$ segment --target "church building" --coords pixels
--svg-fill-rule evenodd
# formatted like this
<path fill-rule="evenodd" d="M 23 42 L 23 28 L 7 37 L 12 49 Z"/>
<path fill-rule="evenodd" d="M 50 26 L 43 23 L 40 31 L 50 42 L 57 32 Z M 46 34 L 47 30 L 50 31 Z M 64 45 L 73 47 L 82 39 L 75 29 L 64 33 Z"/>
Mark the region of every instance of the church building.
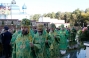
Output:
<path fill-rule="evenodd" d="M 24 3 L 22 6 L 22 9 L 19 9 L 21 8 L 17 5 L 15 0 L 12 0 L 11 3 L 0 3 L 0 19 L 16 19 L 21 20 L 23 18 L 29 18 L 29 14 L 27 14 L 26 9 L 27 11 L 27 7 Z"/>

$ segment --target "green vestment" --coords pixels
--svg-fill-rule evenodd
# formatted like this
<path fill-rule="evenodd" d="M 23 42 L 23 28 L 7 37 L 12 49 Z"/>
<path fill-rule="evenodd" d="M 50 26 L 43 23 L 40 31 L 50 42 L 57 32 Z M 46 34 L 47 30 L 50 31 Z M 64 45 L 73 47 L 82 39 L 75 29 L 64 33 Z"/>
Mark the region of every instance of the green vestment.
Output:
<path fill-rule="evenodd" d="M 73 45 L 77 43 L 75 40 L 76 38 L 77 31 L 73 28 L 70 32 L 70 36 L 69 41 L 70 39 L 69 44 L 69 45 Z"/>
<path fill-rule="evenodd" d="M 81 38 L 82 30 L 78 30 L 77 33 L 78 39 L 76 40 L 81 41 Z"/>
<path fill-rule="evenodd" d="M 12 57 L 14 55 L 13 52 L 15 49 L 14 45 L 15 47 L 15 41 L 17 37 L 21 32 L 21 30 L 18 31 L 16 31 L 12 36 L 11 43 L 10 41 L 12 48 Z"/>
<path fill-rule="evenodd" d="M 75 41 L 75 39 L 77 31 L 74 29 L 73 28 L 70 32 L 70 39 L 71 41 Z"/>
<path fill-rule="evenodd" d="M 32 43 L 34 43 L 34 47 L 37 58 L 50 58 L 49 45 L 50 47 L 50 39 L 48 33 L 44 30 L 42 35 L 39 35 L 38 31 L 34 38 L 34 42 Z M 46 40 L 48 40 L 48 43 L 45 43 Z"/>
<path fill-rule="evenodd" d="M 57 30 L 53 31 L 55 32 L 49 32 L 49 34 L 51 37 L 51 46 L 50 46 L 51 58 L 57 58 L 59 55 L 59 44 L 60 38 Z M 57 39 L 54 38 L 55 36 L 56 38 Z"/>
<path fill-rule="evenodd" d="M 13 48 L 12 57 L 13 58 L 33 58 L 33 54 L 32 56 L 33 53 L 30 46 L 30 42 L 33 42 L 33 38 L 34 36 L 31 32 L 27 35 L 24 35 L 23 37 L 22 33 L 19 34 L 15 40 Z"/>
<path fill-rule="evenodd" d="M 11 42 L 10 42 L 13 47 L 15 41 L 17 37 L 21 32 L 21 30 L 17 31 L 12 35 L 12 37 Z"/>
<path fill-rule="evenodd" d="M 59 46 L 60 50 L 66 50 L 68 45 L 68 44 L 67 40 L 68 36 L 69 35 L 67 30 L 60 30 L 59 32 L 60 38 L 60 42 Z"/>

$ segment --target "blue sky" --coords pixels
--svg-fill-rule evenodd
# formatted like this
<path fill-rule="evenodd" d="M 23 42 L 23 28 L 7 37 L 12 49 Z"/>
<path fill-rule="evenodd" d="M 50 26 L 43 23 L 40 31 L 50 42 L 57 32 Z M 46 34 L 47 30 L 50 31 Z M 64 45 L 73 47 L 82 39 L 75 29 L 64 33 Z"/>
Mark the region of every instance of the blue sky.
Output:
<path fill-rule="evenodd" d="M 24 3 L 25 3 L 27 7 L 27 12 L 30 14 L 39 14 L 37 13 L 41 14 L 51 12 L 55 12 L 59 11 L 64 12 L 68 11 L 69 12 L 73 11 L 78 8 L 81 10 L 86 10 L 84 9 L 89 8 L 89 0 L 15 0 L 18 6 L 20 6 L 20 10 L 22 6 Z M 0 2 L 5 3 L 9 3 L 13 0 L 0 0 Z"/>

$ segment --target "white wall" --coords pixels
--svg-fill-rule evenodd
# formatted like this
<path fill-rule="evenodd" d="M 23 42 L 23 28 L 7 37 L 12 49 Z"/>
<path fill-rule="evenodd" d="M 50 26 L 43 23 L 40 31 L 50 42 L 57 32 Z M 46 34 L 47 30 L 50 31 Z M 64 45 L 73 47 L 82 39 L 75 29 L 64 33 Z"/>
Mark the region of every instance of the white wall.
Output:
<path fill-rule="evenodd" d="M 11 13 L 14 14 L 20 14 L 20 10 L 11 10 Z"/>
<path fill-rule="evenodd" d="M 43 17 L 41 16 L 38 21 L 39 22 L 49 22 L 50 20 L 50 18 L 48 17 Z"/>
<path fill-rule="evenodd" d="M 8 14 L 7 19 L 17 19 L 21 16 L 17 15 L 9 15 Z"/>
<path fill-rule="evenodd" d="M 58 24 L 54 23 L 56 26 L 57 27 L 61 26 L 63 24 L 59 23 L 56 23 Z M 64 27 L 69 26 L 70 26 L 70 23 L 64 23 Z"/>
<path fill-rule="evenodd" d="M 29 20 L 29 15 L 20 15 L 19 18 L 19 20 L 22 20 L 24 18 L 28 18 Z"/>
<path fill-rule="evenodd" d="M 52 19 L 48 17 L 40 17 L 39 20 L 39 22 L 45 22 L 56 23 L 65 23 L 65 20 L 64 20 Z"/>
<path fill-rule="evenodd" d="M 60 25 L 63 24 L 64 24 L 65 28 L 66 26 L 70 26 L 70 23 L 65 23 L 65 20 L 52 19 L 48 17 L 42 17 L 42 16 L 39 18 L 39 22 L 50 22 L 50 24 L 53 23 L 57 26 L 56 27 L 62 26 Z"/>
<path fill-rule="evenodd" d="M 29 20 L 29 15 L 12 15 L 12 19 L 17 19 L 22 20 L 24 18 L 28 18 Z M 11 15 L 9 15 L 8 14 L 7 19 L 11 19 Z"/>

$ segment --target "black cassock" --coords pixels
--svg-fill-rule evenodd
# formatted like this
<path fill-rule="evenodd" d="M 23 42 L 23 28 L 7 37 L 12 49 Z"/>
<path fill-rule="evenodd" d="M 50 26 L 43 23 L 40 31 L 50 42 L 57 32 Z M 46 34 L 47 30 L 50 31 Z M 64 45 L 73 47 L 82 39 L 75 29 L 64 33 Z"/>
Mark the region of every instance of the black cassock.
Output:
<path fill-rule="evenodd" d="M 4 50 L 3 50 L 6 57 L 9 58 L 7 57 L 11 56 L 11 48 L 10 43 L 12 36 L 12 34 L 8 31 L 5 32 L 1 34 L 1 35 L 3 47 Z"/>

